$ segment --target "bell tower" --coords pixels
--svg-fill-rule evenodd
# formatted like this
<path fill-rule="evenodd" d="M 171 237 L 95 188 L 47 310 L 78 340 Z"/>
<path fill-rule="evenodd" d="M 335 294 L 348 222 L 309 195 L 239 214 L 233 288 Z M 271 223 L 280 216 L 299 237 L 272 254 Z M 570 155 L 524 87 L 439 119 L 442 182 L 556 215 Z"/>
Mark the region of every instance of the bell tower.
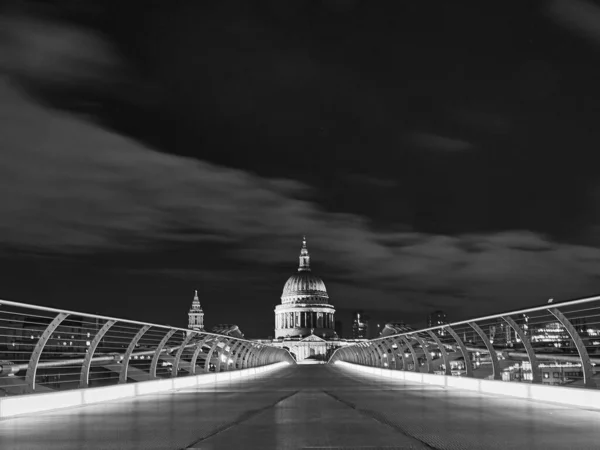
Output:
<path fill-rule="evenodd" d="M 197 290 L 195 290 L 195 293 L 191 308 L 188 313 L 188 328 L 192 330 L 199 331 L 204 331 L 204 325 L 203 321 L 204 315 L 202 308 L 199 301 Z"/>

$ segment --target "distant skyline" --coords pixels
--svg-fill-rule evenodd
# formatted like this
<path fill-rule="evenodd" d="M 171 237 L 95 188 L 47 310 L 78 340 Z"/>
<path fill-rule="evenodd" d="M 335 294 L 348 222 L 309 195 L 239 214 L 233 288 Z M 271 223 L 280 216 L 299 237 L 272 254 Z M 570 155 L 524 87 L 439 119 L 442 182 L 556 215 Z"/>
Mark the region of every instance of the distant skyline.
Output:
<path fill-rule="evenodd" d="M 296 270 L 299 241 L 306 234 L 311 250 L 313 269 L 323 279 L 345 331 L 350 330 L 351 311 L 362 310 L 376 323 L 401 320 L 414 326 L 424 325 L 430 311 L 443 309 L 451 321 L 600 293 L 600 184 L 597 172 L 600 98 L 600 5 L 592 0 L 497 2 L 374 2 L 351 0 L 183 3 L 129 1 L 65 2 L 6 1 L 0 15 L 0 132 L 2 143 L 0 182 L 0 298 L 185 327 L 194 289 L 198 290 L 207 325 L 236 323 L 248 338 L 273 334 L 273 311 L 286 279 Z"/>

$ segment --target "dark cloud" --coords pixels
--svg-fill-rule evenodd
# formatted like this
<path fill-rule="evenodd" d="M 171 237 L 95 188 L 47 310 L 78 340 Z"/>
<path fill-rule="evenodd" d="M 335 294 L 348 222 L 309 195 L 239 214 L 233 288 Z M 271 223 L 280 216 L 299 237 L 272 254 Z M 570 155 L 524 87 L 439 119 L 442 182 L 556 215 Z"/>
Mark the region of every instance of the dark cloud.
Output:
<path fill-rule="evenodd" d="M 419 132 L 411 134 L 410 140 L 417 145 L 430 150 L 434 150 L 452 152 L 458 152 L 468 150 L 472 148 L 472 144 L 464 140 L 451 138 L 430 133 Z"/>
<path fill-rule="evenodd" d="M 301 235 L 307 235 L 315 272 L 323 277 L 335 306 L 341 311 L 363 309 L 419 321 L 432 309 L 445 309 L 455 319 L 583 295 L 598 289 L 597 206 L 586 182 L 558 179 L 573 163 L 556 153 L 552 104 L 566 68 L 542 57 L 479 62 L 460 71 L 452 71 L 465 43 L 450 41 L 442 51 L 425 37 L 436 25 L 433 15 L 418 49 L 395 33 L 411 28 L 381 23 L 377 14 L 353 23 L 365 3 L 329 2 L 324 20 L 308 33 L 298 25 L 313 17 L 307 2 L 289 13 L 284 6 L 276 16 L 287 20 L 285 30 L 241 9 L 232 15 L 186 7 L 168 15 L 176 26 L 157 28 L 158 12 L 146 12 L 148 35 L 138 47 L 156 88 L 157 100 L 129 110 L 100 97 L 97 117 L 76 116 L 41 106 L 39 100 L 57 106 L 32 86 L 107 90 L 128 98 L 123 86 L 135 84 L 130 71 L 137 58 L 124 56 L 97 31 L 60 22 L 18 16 L 2 22 L 5 78 L 0 83 L 3 150 L 0 173 L 0 246 L 40 266 L 39 286 L 56 285 L 53 299 L 78 298 L 88 284 L 94 286 L 96 299 L 108 298 L 111 288 L 130 302 L 130 311 L 145 305 L 146 320 L 180 320 L 191 300 L 183 294 L 198 287 L 216 322 L 239 321 L 241 328 L 261 335 L 271 326 L 272 308 L 288 275 L 294 272 Z M 537 77 L 552 78 L 531 97 L 526 97 Z M 564 142 L 581 135 L 564 119 Z M 177 311 L 164 303 L 182 291 Z M 65 269 L 61 276 L 48 268 L 58 260 Z M 479 69 L 494 79 L 481 84 L 467 78 L 484 78 Z M 71 272 L 77 273 L 78 287 L 67 283 Z M 439 87 L 450 77 L 459 88 Z M 499 32 L 496 27 L 489 16 L 480 22 Z M 127 308 L 114 300 L 105 307 Z"/>

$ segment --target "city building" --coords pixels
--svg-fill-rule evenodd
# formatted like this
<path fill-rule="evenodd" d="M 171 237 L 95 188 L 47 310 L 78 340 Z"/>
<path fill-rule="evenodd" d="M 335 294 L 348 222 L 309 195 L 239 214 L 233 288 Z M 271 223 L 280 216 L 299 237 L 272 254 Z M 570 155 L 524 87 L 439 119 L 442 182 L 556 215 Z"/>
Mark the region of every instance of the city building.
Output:
<path fill-rule="evenodd" d="M 199 331 L 204 331 L 204 314 L 201 306 L 199 300 L 198 293 L 196 289 L 195 293 L 191 308 L 188 313 L 188 328 L 192 330 Z"/>
<path fill-rule="evenodd" d="M 304 237 L 299 258 L 298 272 L 290 277 L 285 284 L 281 298 L 282 303 L 275 308 L 275 338 L 307 337 L 313 335 L 326 339 L 335 337 L 335 322 L 334 317 L 335 309 L 329 302 L 329 297 L 322 279 L 311 272 L 310 258 Z"/>
<path fill-rule="evenodd" d="M 448 324 L 447 314 L 441 310 L 437 310 L 429 314 L 427 318 L 427 327 L 429 328 L 438 326 L 446 324 Z"/>
<path fill-rule="evenodd" d="M 352 339 L 364 339 L 368 338 L 369 325 L 368 322 L 369 318 L 363 314 L 363 311 L 356 311 L 352 313 Z"/>
<path fill-rule="evenodd" d="M 447 314 L 440 310 L 436 310 L 428 315 L 427 320 L 427 327 L 430 328 L 435 327 L 449 323 L 447 318 Z M 433 331 L 440 336 L 444 336 L 446 332 L 442 329 L 437 330 Z"/>

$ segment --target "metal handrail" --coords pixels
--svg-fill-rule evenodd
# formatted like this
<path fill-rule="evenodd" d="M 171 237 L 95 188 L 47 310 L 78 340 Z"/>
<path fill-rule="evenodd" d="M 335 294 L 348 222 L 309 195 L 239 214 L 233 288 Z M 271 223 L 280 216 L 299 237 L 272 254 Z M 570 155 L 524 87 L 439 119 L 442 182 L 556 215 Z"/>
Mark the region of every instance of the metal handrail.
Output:
<path fill-rule="evenodd" d="M 220 372 L 262 366 L 278 362 L 296 363 L 287 350 L 227 335 L 145 322 L 9 301 L 0 299 L 0 395 L 14 395 L 115 384 L 194 375 L 211 371 Z"/>
<path fill-rule="evenodd" d="M 541 306 L 518 310 L 492 315 L 469 319 L 467 320 L 459 321 L 437 326 L 415 330 L 409 332 L 399 333 L 394 336 L 407 335 L 416 332 L 423 332 L 439 330 L 448 327 L 452 327 L 469 323 L 470 322 L 476 322 L 501 318 L 505 316 L 524 314 L 548 309 L 549 305 L 555 308 L 575 305 L 584 303 L 588 303 L 600 300 L 600 296 L 595 296 L 586 298 L 548 304 Z M 373 338 L 372 341 L 383 339 L 386 337 Z"/>
<path fill-rule="evenodd" d="M 600 313 L 600 295 L 573 300 L 546 304 L 539 306 L 449 323 L 421 329 L 402 332 L 339 348 L 330 357 L 329 362 L 342 361 L 390 369 L 464 376 L 477 378 L 486 377 L 496 380 L 512 381 L 579 386 L 580 379 L 584 388 L 597 388 L 600 383 L 600 323 L 596 318 Z M 493 368 L 490 376 L 479 369 L 485 366 Z M 573 308 L 582 304 L 590 305 L 585 308 Z M 552 371 L 546 362 L 551 362 Z M 509 363 L 516 363 L 507 368 Z M 518 352 L 520 346 L 524 351 Z M 450 356 L 446 350 L 451 349 Z"/>
<path fill-rule="evenodd" d="M 63 313 L 76 316 L 93 318 L 107 321 L 114 320 L 123 323 L 127 323 L 139 325 L 147 325 L 154 328 L 173 329 L 185 332 L 191 331 L 189 329 L 176 327 L 165 325 L 146 322 L 137 321 L 87 313 L 42 306 L 23 303 L 0 299 L 0 307 L 6 305 L 24 308 L 29 308 L 42 311 L 59 313 Z M 204 331 L 201 333 L 216 336 L 223 336 L 219 334 Z M 240 338 L 232 337 L 232 339 L 241 340 L 245 340 Z"/>

